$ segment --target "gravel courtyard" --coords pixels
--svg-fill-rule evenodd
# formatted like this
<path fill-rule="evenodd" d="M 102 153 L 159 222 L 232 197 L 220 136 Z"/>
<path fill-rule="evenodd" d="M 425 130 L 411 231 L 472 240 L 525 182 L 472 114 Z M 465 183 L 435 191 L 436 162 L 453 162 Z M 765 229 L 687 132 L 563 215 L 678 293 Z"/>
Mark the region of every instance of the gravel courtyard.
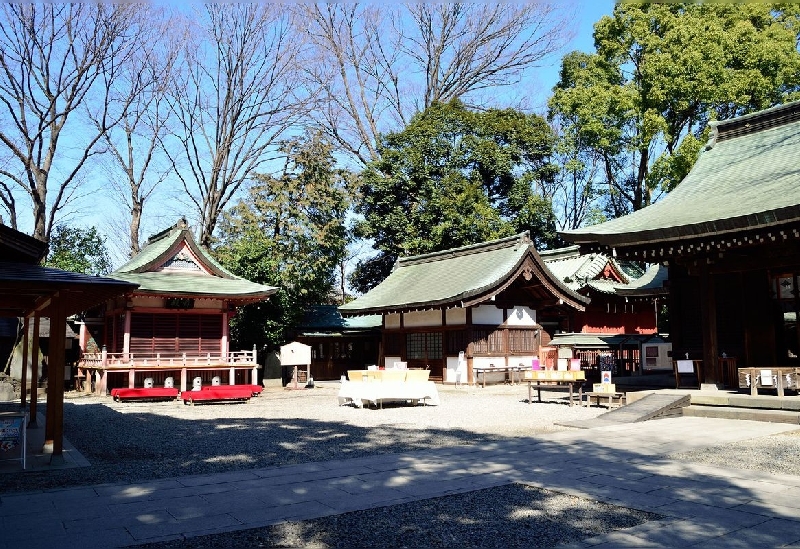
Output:
<path fill-rule="evenodd" d="M 485 443 L 567 429 L 553 424 L 557 421 L 591 419 L 607 411 L 603 408 L 569 407 L 565 391 L 543 392 L 544 402 L 527 404 L 527 386 L 496 385 L 484 388 L 439 386 L 440 406 L 389 406 L 381 410 L 337 405 L 338 383 L 318 383 L 314 389 L 298 391 L 270 388 L 247 404 L 209 404 L 186 406 L 182 402 L 118 403 L 110 399 L 69 393 L 65 402 L 65 436 L 89 461 L 93 467 L 0 475 L 0 494 L 92 484 L 128 482 L 418 450 Z M 526 486 L 509 485 L 473 492 L 260 529 L 153 544 L 146 547 L 356 547 L 378 544 L 388 547 L 446 546 L 481 547 L 549 547 L 576 542 L 609 530 L 630 527 L 658 516 Z M 731 447 L 714 447 L 670 458 L 736 467 L 776 471 L 795 470 L 800 466 L 800 436 L 795 433 L 762 437 Z M 387 537 L 387 530 L 398 534 Z"/>

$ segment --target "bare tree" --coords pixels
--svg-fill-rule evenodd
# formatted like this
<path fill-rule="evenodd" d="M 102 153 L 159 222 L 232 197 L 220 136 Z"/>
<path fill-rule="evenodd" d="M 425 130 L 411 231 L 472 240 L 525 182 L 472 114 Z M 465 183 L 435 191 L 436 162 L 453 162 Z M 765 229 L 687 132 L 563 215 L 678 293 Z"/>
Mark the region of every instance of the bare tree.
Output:
<path fill-rule="evenodd" d="M 534 68 L 560 49 L 572 37 L 569 6 L 556 2 L 488 3 L 423 3 L 400 6 L 371 4 L 297 4 L 313 46 L 304 65 L 308 86 L 320 91 L 320 106 L 313 111 L 314 122 L 325 130 L 331 139 L 361 163 L 377 158 L 376 147 L 380 133 L 406 125 L 411 116 L 437 101 L 444 102 L 457 98 L 473 106 L 483 106 L 492 101 L 480 96 L 485 90 L 519 83 L 524 71 Z"/>
<path fill-rule="evenodd" d="M 121 70 L 116 83 L 111 86 L 108 108 L 120 121 L 115 126 L 106 129 L 103 138 L 110 160 L 109 179 L 113 190 L 126 210 L 127 226 L 124 239 L 129 242 L 127 254 L 131 257 L 140 252 L 139 244 L 145 203 L 152 197 L 161 183 L 165 181 L 172 170 L 166 158 L 159 162 L 163 150 L 160 145 L 168 130 L 170 107 L 166 99 L 171 74 L 184 39 L 174 18 L 168 17 L 163 8 L 148 7 L 139 14 L 150 22 L 140 36 L 141 48 L 131 55 Z M 103 118 L 89 105 L 89 115 L 98 130 L 102 128 Z"/>
<path fill-rule="evenodd" d="M 197 13 L 191 39 L 187 42 L 182 65 L 186 70 L 174 80 L 170 101 L 177 123 L 171 140 L 165 147 L 189 200 L 197 212 L 200 230 L 199 240 L 202 245 L 210 245 L 219 215 L 249 177 L 269 160 L 269 152 L 283 133 L 299 118 L 304 102 L 296 73 L 300 42 L 291 21 L 291 14 L 275 3 L 235 3 L 206 4 L 204 13 Z"/>
<path fill-rule="evenodd" d="M 117 122 L 103 106 L 108 102 L 109 84 L 114 81 L 123 62 L 138 45 L 134 14 L 141 7 L 134 4 L 79 3 L 75 4 L 28 4 L 10 3 L 0 6 L 0 144 L 10 159 L 0 167 L 0 200 L 16 226 L 16 213 L 12 198 L 20 188 L 29 196 L 32 205 L 34 237 L 47 242 L 59 212 L 74 198 L 82 180 L 79 175 L 89 158 L 98 152 L 96 145 L 105 131 Z M 98 101 L 99 128 L 93 128 L 76 114 L 85 101 Z"/>

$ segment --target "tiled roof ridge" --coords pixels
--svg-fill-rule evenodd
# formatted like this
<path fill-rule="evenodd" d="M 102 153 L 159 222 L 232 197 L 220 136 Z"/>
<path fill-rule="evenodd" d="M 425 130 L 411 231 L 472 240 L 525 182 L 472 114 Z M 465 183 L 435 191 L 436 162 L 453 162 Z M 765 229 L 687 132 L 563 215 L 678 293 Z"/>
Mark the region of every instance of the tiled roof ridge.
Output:
<path fill-rule="evenodd" d="M 145 243 L 145 246 L 149 245 L 166 237 L 170 235 L 177 230 L 179 231 L 188 230 L 188 224 L 186 219 L 182 216 L 175 225 L 169 227 L 155 234 L 150 236 Z"/>
<path fill-rule="evenodd" d="M 713 121 L 709 123 L 712 129 L 712 134 L 707 148 L 711 148 L 717 142 L 755 133 L 778 126 L 800 121 L 800 101 L 795 101 L 727 120 L 719 121 Z"/>
<path fill-rule="evenodd" d="M 580 255 L 580 245 L 571 245 L 571 246 L 539 251 L 539 254 L 545 262 L 553 261 L 557 261 L 569 259 L 576 257 Z"/>
<path fill-rule="evenodd" d="M 414 265 L 438 261 L 442 259 L 458 257 L 513 247 L 520 245 L 530 246 L 531 242 L 529 232 L 525 232 L 512 236 L 476 244 L 469 245 L 436 252 L 399 258 L 394 269 L 404 266 Z"/>

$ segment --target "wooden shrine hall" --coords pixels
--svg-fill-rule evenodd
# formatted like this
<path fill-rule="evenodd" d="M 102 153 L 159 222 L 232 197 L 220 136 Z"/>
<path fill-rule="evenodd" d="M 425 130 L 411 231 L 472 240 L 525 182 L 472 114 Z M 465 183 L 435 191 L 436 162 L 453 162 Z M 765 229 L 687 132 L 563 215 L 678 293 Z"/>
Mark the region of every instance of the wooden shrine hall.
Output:
<path fill-rule="evenodd" d="M 569 288 L 545 264 L 535 248 L 527 232 L 515 236 L 423 255 L 399 258 L 391 274 L 381 283 L 359 298 L 338 308 L 343 316 L 382 315 L 381 340 L 378 366 L 390 367 L 396 362 L 406 363 L 409 368 L 430 369 L 430 380 L 448 383 L 475 383 L 477 371 L 499 376 L 505 376 L 509 371 L 531 366 L 538 355 L 544 334 L 541 317 L 569 316 L 570 311 L 584 311 L 590 299 Z"/>
<path fill-rule="evenodd" d="M 225 269 L 211 257 L 208 251 L 197 245 L 185 221 L 181 220 L 176 225 L 149 238 L 141 252 L 110 275 L 137 287 L 124 295 L 107 300 L 103 306 L 86 315 L 80 329 L 80 344 L 84 354 L 78 366 L 85 390 L 105 394 L 112 389 L 142 387 L 147 380 L 157 386 L 172 384 L 185 392 L 198 377 L 203 384 L 257 384 L 258 359 L 256 350 L 230 350 L 229 321 L 240 305 L 267 300 L 278 288 L 254 283 L 236 276 Z"/>
<path fill-rule="evenodd" d="M 765 373 L 781 367 L 800 367 L 800 247 L 800 102 L 795 102 L 726 121 L 712 122 L 712 135 L 689 174 L 662 200 L 632 214 L 597 225 L 561 233 L 564 238 L 578 244 L 584 251 L 605 250 L 620 258 L 669 266 L 669 331 L 674 357 L 696 360 L 701 383 L 740 387 L 738 368 L 763 368 Z"/>

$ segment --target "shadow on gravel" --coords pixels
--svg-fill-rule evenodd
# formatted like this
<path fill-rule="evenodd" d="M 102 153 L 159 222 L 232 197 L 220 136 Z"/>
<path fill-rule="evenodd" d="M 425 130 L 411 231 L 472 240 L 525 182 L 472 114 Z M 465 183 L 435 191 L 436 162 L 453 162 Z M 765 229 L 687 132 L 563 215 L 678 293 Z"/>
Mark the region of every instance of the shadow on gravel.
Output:
<path fill-rule="evenodd" d="M 290 522 L 227 534 L 202 536 L 141 545 L 138 549 L 182 549 L 235 547 L 316 548 L 347 549 L 359 547 L 403 548 L 434 547 L 513 548 L 552 547 L 662 518 L 658 515 L 619 507 L 519 484 L 511 484 L 470 492 L 298 522 Z"/>
<path fill-rule="evenodd" d="M 270 471 L 256 489 L 239 491 L 234 497 L 216 501 L 210 485 L 207 499 L 172 510 L 171 519 L 147 515 L 132 527 L 141 541 L 210 530 L 191 526 L 191 517 L 221 516 L 241 530 L 203 538 L 180 539 L 152 547 L 418 547 L 547 547 L 565 540 L 573 544 L 596 534 L 652 520 L 656 515 L 631 509 L 667 514 L 673 526 L 654 523 L 651 537 L 663 546 L 689 546 L 737 528 L 746 528 L 773 520 L 777 526 L 750 529 L 744 547 L 772 547 L 800 541 L 800 522 L 796 521 L 796 507 L 785 503 L 796 495 L 752 491 L 747 484 L 722 475 L 710 475 L 708 467 L 689 462 L 677 462 L 587 440 L 566 443 L 541 435 L 534 438 L 487 435 L 461 429 L 414 429 L 389 426 L 359 427 L 324 420 L 248 418 L 179 418 L 128 409 L 123 413 L 106 404 L 65 404 L 65 436 L 93 465 L 89 468 L 0 476 L 0 493 L 97 484 L 97 479 L 136 482 L 198 474 L 242 470 L 424 450 L 430 451 L 396 457 L 397 462 L 336 484 L 336 491 L 353 497 L 353 505 L 336 507 L 344 511 L 370 506 L 359 499 L 364 483 L 378 483 L 384 492 L 396 490 L 400 495 L 379 500 L 393 505 L 302 521 L 303 517 L 325 515 L 325 496 L 311 480 L 314 489 L 295 490 L 281 471 Z M 147 490 L 113 485 L 108 488 L 121 505 L 149 504 Z M 452 495 L 405 504 L 416 485 L 424 490 L 438 482 Z M 486 475 L 508 485 L 479 490 L 467 477 Z M 106 509 L 83 509 L 78 526 L 104 515 Z M 448 451 L 447 446 L 470 446 L 465 451 Z M 544 486 L 547 490 L 524 488 L 525 483 Z M 582 497 L 571 496 L 578 485 Z M 199 488 L 189 483 L 193 496 Z M 319 478 L 331 478 L 324 469 Z M 306 510 L 316 504 L 314 515 Z M 267 524 L 275 526 L 245 530 Z"/>
<path fill-rule="evenodd" d="M 111 406 L 100 404 L 77 405 L 65 402 L 64 435 L 91 464 L 91 471 L 81 468 L 27 473 L 20 475 L 0 475 L 0 493 L 96 484 L 99 479 L 115 478 L 115 482 L 136 482 L 164 478 L 352 458 L 378 454 L 403 452 L 445 446 L 477 444 L 498 440 L 498 436 L 453 429 L 414 430 L 383 426 L 364 428 L 325 420 L 248 418 L 186 419 L 134 411 L 119 412 Z M 217 406 L 246 406 L 242 404 L 222 404 Z"/>

